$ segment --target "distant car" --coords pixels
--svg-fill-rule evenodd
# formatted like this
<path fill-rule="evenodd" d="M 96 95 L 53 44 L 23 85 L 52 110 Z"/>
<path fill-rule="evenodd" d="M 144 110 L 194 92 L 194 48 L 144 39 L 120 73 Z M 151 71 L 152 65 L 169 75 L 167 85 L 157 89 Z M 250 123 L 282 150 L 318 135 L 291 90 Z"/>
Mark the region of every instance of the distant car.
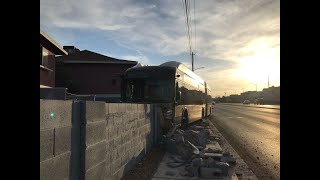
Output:
<path fill-rule="evenodd" d="M 250 101 L 248 100 L 246 100 L 242 103 L 245 104 L 250 104 Z"/>
<path fill-rule="evenodd" d="M 216 104 L 213 100 L 212 103 L 212 105 L 215 105 Z"/>
<path fill-rule="evenodd" d="M 264 105 L 264 103 L 263 98 L 257 98 L 256 100 L 255 98 L 254 104 L 257 105 Z"/>

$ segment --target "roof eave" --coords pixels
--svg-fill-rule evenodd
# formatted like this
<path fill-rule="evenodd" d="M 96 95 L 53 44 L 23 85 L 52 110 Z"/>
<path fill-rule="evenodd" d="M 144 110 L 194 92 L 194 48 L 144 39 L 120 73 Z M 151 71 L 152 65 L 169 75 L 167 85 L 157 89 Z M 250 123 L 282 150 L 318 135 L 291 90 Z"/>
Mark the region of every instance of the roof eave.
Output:
<path fill-rule="evenodd" d="M 40 31 L 40 43 L 53 53 L 57 55 L 67 55 L 68 53 L 60 46 L 46 34 L 44 32 Z"/>

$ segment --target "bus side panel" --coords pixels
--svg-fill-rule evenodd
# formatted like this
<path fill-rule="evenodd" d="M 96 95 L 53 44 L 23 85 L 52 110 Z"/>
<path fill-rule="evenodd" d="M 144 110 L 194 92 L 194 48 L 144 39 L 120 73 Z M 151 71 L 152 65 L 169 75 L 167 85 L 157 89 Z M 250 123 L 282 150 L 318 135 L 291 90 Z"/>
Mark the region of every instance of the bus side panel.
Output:
<path fill-rule="evenodd" d="M 179 105 L 175 107 L 175 120 L 176 124 L 180 124 L 181 123 L 182 115 L 182 110 L 186 108 L 188 112 L 189 119 L 189 123 L 191 123 L 195 121 L 200 120 L 202 116 L 202 109 L 205 108 L 205 105 Z"/>
<path fill-rule="evenodd" d="M 205 105 L 187 105 L 189 117 L 189 123 L 191 123 L 201 119 L 202 115 L 202 109 L 206 108 L 205 107 Z"/>

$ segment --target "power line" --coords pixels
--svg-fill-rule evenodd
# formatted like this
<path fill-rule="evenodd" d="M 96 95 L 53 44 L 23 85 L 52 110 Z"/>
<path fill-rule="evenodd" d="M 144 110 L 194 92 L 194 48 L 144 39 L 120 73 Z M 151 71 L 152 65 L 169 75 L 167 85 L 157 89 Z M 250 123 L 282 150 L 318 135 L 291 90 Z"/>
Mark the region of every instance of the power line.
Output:
<path fill-rule="evenodd" d="M 182 0 L 183 9 L 185 22 L 186 29 L 184 30 L 186 30 L 187 38 L 188 40 L 188 28 L 187 21 L 187 17 L 186 10 L 185 12 L 186 6 L 184 0 Z"/>
<path fill-rule="evenodd" d="M 195 18 L 196 20 L 195 11 L 196 7 L 195 4 L 195 0 L 194 1 L 194 27 L 195 31 L 194 36 L 194 51 L 196 54 L 196 25 Z"/>
<path fill-rule="evenodd" d="M 194 1 L 193 5 L 194 9 L 194 15 L 193 20 L 194 26 L 192 26 L 192 13 L 190 13 L 190 10 L 191 4 L 189 0 L 182 0 L 184 15 L 185 19 L 186 31 L 188 42 L 189 48 L 189 52 L 191 56 L 192 62 L 192 70 L 194 69 L 193 65 L 194 59 L 194 55 L 195 55 L 194 51 L 196 51 L 196 33 L 195 16 L 195 0 Z M 193 46 L 194 43 L 194 49 L 192 48 Z M 193 30 L 194 28 L 194 32 L 193 34 Z"/>
<path fill-rule="evenodd" d="M 191 50 L 191 55 L 193 50 L 193 48 L 192 50 L 193 44 L 193 36 L 192 38 L 193 33 L 192 18 L 192 13 L 190 13 L 190 6 L 191 8 L 190 2 L 191 1 L 187 0 L 188 4 L 188 8 L 189 22 L 190 36 L 189 34 L 190 38 L 190 42 L 191 46 L 190 44 Z"/>
<path fill-rule="evenodd" d="M 185 5 L 185 11 L 187 23 L 187 29 L 189 44 L 189 48 L 190 54 L 191 56 L 191 48 L 192 50 L 191 45 L 190 30 L 189 19 L 189 7 L 191 6 L 188 6 L 189 2 L 189 0 L 187 3 L 187 0 L 184 1 Z"/>

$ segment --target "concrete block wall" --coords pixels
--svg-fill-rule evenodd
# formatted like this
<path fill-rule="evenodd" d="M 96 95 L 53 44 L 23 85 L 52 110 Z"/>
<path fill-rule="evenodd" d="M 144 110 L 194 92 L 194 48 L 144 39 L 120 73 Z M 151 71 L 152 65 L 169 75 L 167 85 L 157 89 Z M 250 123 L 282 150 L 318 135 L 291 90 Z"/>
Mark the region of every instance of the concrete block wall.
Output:
<path fill-rule="evenodd" d="M 88 101 L 85 104 L 85 111 L 84 120 L 82 125 L 83 149 L 82 155 L 84 163 L 82 167 L 82 171 L 86 180 L 113 179 L 120 179 L 125 173 L 131 169 L 140 158 L 144 156 L 151 146 L 152 137 L 151 136 L 151 120 L 150 105 L 148 104 L 109 103 Z"/>
<path fill-rule="evenodd" d="M 71 138 L 72 116 L 72 101 L 52 100 L 40 100 L 40 180 L 61 180 L 70 179 L 70 172 L 71 144 Z"/>
<path fill-rule="evenodd" d="M 40 179 L 67 180 L 82 180 L 119 179 L 137 163 L 146 153 L 151 148 L 153 139 L 151 126 L 153 117 L 150 104 L 139 104 L 109 103 L 88 101 L 40 100 Z"/>

